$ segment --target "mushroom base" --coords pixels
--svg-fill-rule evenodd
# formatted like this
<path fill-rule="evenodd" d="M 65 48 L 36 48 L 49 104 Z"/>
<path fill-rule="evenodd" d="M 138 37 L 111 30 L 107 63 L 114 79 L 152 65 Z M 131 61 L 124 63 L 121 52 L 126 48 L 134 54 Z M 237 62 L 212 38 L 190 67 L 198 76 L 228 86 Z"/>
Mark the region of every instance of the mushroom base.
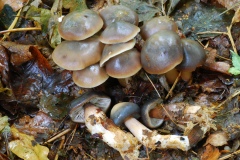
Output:
<path fill-rule="evenodd" d="M 131 134 L 123 131 L 113 123 L 113 121 L 107 118 L 103 111 L 97 107 L 93 105 L 90 104 L 85 107 L 85 123 L 89 131 L 92 135 L 99 135 L 100 138 L 110 146 L 119 151 L 123 159 L 138 159 L 139 154 L 139 150 L 138 150 L 140 146 L 137 139 Z"/>
<path fill-rule="evenodd" d="M 158 134 L 155 130 L 153 131 L 149 129 L 143 125 L 137 120 L 134 118 L 129 118 L 126 122 L 125 120 L 125 124 L 127 127 L 140 142 L 145 146 L 152 149 L 153 151 L 155 148 L 164 149 L 170 149 L 168 148 L 176 149 L 180 149 L 184 151 L 186 151 L 191 148 L 190 147 L 189 140 L 187 136 L 167 135 L 162 135 Z"/>

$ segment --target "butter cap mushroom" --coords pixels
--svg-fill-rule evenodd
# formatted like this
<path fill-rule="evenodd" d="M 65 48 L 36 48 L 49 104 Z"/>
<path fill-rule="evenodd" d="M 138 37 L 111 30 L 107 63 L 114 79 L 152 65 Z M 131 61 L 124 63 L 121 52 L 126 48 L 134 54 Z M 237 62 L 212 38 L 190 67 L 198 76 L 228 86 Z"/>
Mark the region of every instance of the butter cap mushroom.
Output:
<path fill-rule="evenodd" d="M 159 119 L 150 117 L 149 113 L 151 110 L 152 109 L 157 107 L 162 103 L 162 99 L 158 99 L 160 98 L 156 99 L 150 100 L 143 104 L 142 108 L 141 109 L 141 117 L 144 125 L 145 125 L 150 128 L 156 128 L 160 126 L 163 122 L 164 121 L 163 119 Z"/>
<path fill-rule="evenodd" d="M 136 41 L 137 40 L 133 39 L 127 42 L 122 43 L 112 44 L 105 45 L 104 49 L 103 50 L 100 62 L 100 65 L 101 67 L 104 66 L 105 62 L 109 60 L 111 58 L 124 52 L 133 48 L 136 42 Z"/>
<path fill-rule="evenodd" d="M 68 40 L 83 40 L 87 38 L 88 38 L 96 33 L 101 29 L 103 25 L 103 21 L 101 17 L 95 12 L 91 10 L 87 9 L 83 11 L 80 11 L 82 12 L 76 10 L 76 11 L 71 12 L 64 17 L 62 21 L 62 22 L 59 23 L 58 28 L 59 33 L 63 39 Z"/>
<path fill-rule="evenodd" d="M 136 74 L 142 67 L 140 60 L 140 54 L 134 47 L 133 49 L 126 51 L 110 59 L 105 63 L 106 65 L 106 71 L 109 76 L 116 78 L 127 78 L 132 76 Z"/>
<path fill-rule="evenodd" d="M 176 66 L 182 62 L 183 58 L 183 50 L 181 41 L 179 37 L 175 32 L 167 30 L 163 30 L 165 31 L 160 31 L 151 36 L 150 38 L 146 40 L 142 48 L 141 55 L 141 61 L 143 69 L 147 72 L 151 74 L 163 74 L 171 70 Z"/>
<path fill-rule="evenodd" d="M 109 77 L 109 76 L 106 72 L 104 68 L 100 67 L 99 64 L 94 64 L 82 70 L 74 71 L 73 70 L 72 78 L 76 85 L 77 85 L 84 88 L 92 88 L 100 85 L 106 81 Z"/>
<path fill-rule="evenodd" d="M 113 22 L 118 21 L 124 21 L 133 24 L 137 26 L 139 21 L 137 13 L 132 10 L 129 8 L 125 6 L 121 5 L 111 5 L 113 6 L 109 6 L 104 9 L 99 12 L 101 13 L 99 13 L 102 18 L 104 22 L 104 28 Z"/>
<path fill-rule="evenodd" d="M 196 70 L 196 68 L 200 66 L 204 63 L 206 59 L 206 55 L 204 50 L 202 46 L 197 42 L 193 40 L 185 38 L 181 40 L 183 45 L 183 51 L 184 49 L 183 56 L 183 60 L 176 68 L 181 71 L 181 77 L 184 81 L 188 81 L 191 79 L 192 73 L 192 72 Z"/>
<path fill-rule="evenodd" d="M 176 32 L 177 32 L 178 28 L 177 24 L 167 16 L 159 16 L 161 17 L 157 17 L 153 18 L 145 23 L 144 24 L 141 28 L 140 34 L 144 40 L 148 39 L 149 37 L 158 32 L 162 30 L 170 30 Z"/>
<path fill-rule="evenodd" d="M 79 123 L 83 123 L 85 122 L 84 113 L 84 105 L 88 103 L 90 103 L 98 107 L 104 112 L 106 112 L 110 106 L 111 102 L 111 98 L 102 93 L 98 92 L 96 92 L 90 91 L 83 94 L 72 101 L 70 103 L 68 106 L 69 111 L 69 115 L 72 121 L 75 122 Z"/>
<path fill-rule="evenodd" d="M 140 32 L 140 28 L 130 23 L 122 21 L 115 21 L 106 27 L 105 29 L 101 34 L 99 38 L 100 41 L 105 44 L 114 44 L 119 43 L 126 42 L 132 39 Z"/>
<path fill-rule="evenodd" d="M 65 69 L 70 70 L 80 70 L 85 68 L 91 65 L 96 63 L 100 60 L 102 51 L 104 47 L 104 44 L 103 44 L 99 41 L 97 37 L 91 37 L 91 38 L 81 41 L 64 41 L 55 48 L 52 54 L 53 61 L 59 66 Z"/>

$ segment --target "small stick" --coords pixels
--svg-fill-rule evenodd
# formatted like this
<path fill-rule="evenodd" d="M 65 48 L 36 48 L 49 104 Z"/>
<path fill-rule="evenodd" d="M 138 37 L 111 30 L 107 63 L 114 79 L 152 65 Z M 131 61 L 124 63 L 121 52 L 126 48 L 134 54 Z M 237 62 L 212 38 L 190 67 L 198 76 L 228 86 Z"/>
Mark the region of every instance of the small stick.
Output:
<path fill-rule="evenodd" d="M 223 160 L 236 156 L 238 154 L 240 154 L 240 150 L 238 150 L 232 153 L 222 157 L 217 160 Z"/>
<path fill-rule="evenodd" d="M 71 129 L 69 128 L 65 130 L 53 137 L 45 142 L 44 144 L 47 143 L 49 143 L 53 141 L 62 136 L 71 131 Z"/>
<path fill-rule="evenodd" d="M 232 94 L 225 100 L 216 107 L 217 108 L 219 108 L 229 100 L 240 94 L 240 90 L 235 91 L 233 94 Z"/>
<path fill-rule="evenodd" d="M 160 99 L 161 97 L 155 86 L 151 80 L 145 72 L 145 74 L 146 76 L 154 88 L 157 93 L 159 97 Z"/>
<path fill-rule="evenodd" d="M 39 27 L 31 27 L 29 28 L 19 28 L 11 29 L 0 31 L 0 34 L 3 34 L 11 32 L 16 32 L 27 31 L 40 30 L 42 29 Z"/>
<path fill-rule="evenodd" d="M 174 82 L 174 83 L 168 93 L 166 97 L 164 98 L 167 99 L 168 99 L 168 98 L 172 93 L 172 92 L 176 85 L 179 80 L 179 79 L 181 75 L 181 71 L 178 76 Z"/>
<path fill-rule="evenodd" d="M 65 136 L 62 136 L 60 145 L 59 146 L 58 151 L 63 148 L 63 145 L 65 140 Z M 57 154 L 59 153 L 57 153 L 54 159 L 54 160 L 58 160 L 59 155 Z"/>

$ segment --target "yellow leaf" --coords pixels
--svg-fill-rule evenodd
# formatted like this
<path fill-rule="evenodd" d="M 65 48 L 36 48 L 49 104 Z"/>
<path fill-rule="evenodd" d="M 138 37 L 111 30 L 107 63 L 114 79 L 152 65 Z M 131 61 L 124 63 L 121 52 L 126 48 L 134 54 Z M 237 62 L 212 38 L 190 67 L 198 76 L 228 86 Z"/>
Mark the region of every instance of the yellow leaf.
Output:
<path fill-rule="evenodd" d="M 12 134 L 15 139 L 18 139 L 10 142 L 9 145 L 10 150 L 19 157 L 25 160 L 48 160 L 47 156 L 49 152 L 49 150 L 47 147 L 39 145 L 35 140 L 33 136 L 30 136 L 23 133 L 21 133 L 13 126 L 12 125 L 11 130 Z"/>
<path fill-rule="evenodd" d="M 6 125 L 7 127 L 8 124 L 8 117 L 6 116 L 2 117 L 0 117 L 0 131 L 4 129 Z"/>

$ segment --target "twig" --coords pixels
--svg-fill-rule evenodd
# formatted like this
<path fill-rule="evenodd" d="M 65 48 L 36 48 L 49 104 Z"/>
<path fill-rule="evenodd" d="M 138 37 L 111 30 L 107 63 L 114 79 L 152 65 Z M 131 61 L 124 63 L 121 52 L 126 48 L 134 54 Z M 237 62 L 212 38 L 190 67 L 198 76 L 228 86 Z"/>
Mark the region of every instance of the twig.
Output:
<path fill-rule="evenodd" d="M 65 130 L 53 137 L 46 141 L 44 144 L 47 143 L 49 143 L 64 135 L 71 131 L 71 129 L 69 128 Z"/>
<path fill-rule="evenodd" d="M 64 149 L 66 145 L 66 143 L 67 143 L 69 138 L 71 137 L 70 141 L 69 142 L 70 144 L 73 139 L 78 126 L 78 124 L 76 124 L 71 134 L 67 139 L 64 145 Z"/>
<path fill-rule="evenodd" d="M 11 29 L 0 31 L 0 34 L 3 34 L 11 32 L 16 32 L 27 31 L 40 30 L 42 29 L 39 27 L 31 27 L 29 28 L 19 28 Z"/>
<path fill-rule="evenodd" d="M 178 76 L 174 82 L 166 97 L 165 98 L 165 99 L 169 99 L 168 98 L 172 93 L 172 92 L 176 85 L 179 80 L 179 79 L 181 75 L 181 71 Z"/>
<path fill-rule="evenodd" d="M 65 136 L 62 136 L 60 145 L 59 146 L 58 151 L 63 148 L 63 145 L 65 140 Z M 57 153 L 54 159 L 54 160 L 58 160 L 59 155 L 57 151 Z"/>
<path fill-rule="evenodd" d="M 151 80 L 145 72 L 145 74 L 146 76 L 154 88 L 157 93 L 159 97 L 160 99 L 161 97 L 155 86 Z"/>
<path fill-rule="evenodd" d="M 223 160 L 236 156 L 238 154 L 240 154 L 240 150 L 238 150 L 232 153 L 222 157 L 217 160 Z"/>
<path fill-rule="evenodd" d="M 240 94 L 240 90 L 235 91 L 233 94 L 232 94 L 225 100 L 216 107 L 218 109 L 229 100 Z"/>

